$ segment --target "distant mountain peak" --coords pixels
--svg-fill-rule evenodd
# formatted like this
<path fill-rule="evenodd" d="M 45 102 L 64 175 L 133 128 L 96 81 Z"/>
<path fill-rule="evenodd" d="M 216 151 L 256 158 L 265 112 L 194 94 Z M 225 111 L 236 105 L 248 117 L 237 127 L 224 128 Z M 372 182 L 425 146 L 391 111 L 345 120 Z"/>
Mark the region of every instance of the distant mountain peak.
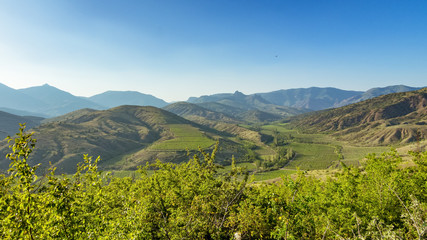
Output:
<path fill-rule="evenodd" d="M 237 90 L 233 93 L 233 96 L 238 96 L 242 97 L 247 96 L 241 92 Z"/>

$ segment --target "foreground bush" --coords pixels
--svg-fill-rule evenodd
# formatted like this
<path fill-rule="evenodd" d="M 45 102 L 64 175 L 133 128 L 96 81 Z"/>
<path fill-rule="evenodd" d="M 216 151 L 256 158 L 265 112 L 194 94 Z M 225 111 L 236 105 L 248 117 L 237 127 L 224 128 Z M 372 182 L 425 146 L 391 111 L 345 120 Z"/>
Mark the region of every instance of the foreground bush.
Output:
<path fill-rule="evenodd" d="M 214 161 L 216 150 L 209 154 L 201 151 L 201 158 L 196 156 L 186 164 L 157 163 L 153 166 L 155 173 L 151 175 L 145 174 L 146 167 L 139 170 L 143 174 L 137 178 L 116 178 L 98 171 L 97 164 L 99 158 L 84 157 L 84 161 L 73 176 L 56 176 L 54 168 L 39 180 L 35 174 L 37 166 L 29 166 L 27 162 L 35 145 L 35 140 L 22 127 L 16 138 L 12 140 L 11 153 L 7 155 L 11 162 L 8 174 L 0 176 L 0 239 L 230 239 L 237 237 L 244 239 L 425 239 L 427 227 L 427 152 L 413 153 L 415 167 L 400 168 L 401 157 L 394 151 L 378 156 L 369 156 L 363 168 L 343 167 L 339 174 L 326 181 L 309 178 L 301 172 L 294 178 L 285 178 L 281 184 L 248 184 L 247 174 L 236 168 L 224 175 L 219 174 Z"/>

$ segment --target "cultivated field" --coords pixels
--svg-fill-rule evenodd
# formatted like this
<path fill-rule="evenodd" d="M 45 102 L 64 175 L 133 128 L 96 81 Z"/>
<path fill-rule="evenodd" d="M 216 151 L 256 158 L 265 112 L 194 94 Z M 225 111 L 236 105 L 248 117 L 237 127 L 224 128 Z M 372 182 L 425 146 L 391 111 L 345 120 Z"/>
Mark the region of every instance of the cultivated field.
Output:
<path fill-rule="evenodd" d="M 292 169 L 312 170 L 332 168 L 340 168 L 339 160 L 343 161 L 345 164 L 354 165 L 359 165 L 361 160 L 370 153 L 375 153 L 379 154 L 386 151 L 390 150 L 390 147 L 369 147 L 355 146 L 350 143 L 343 141 L 338 141 L 331 136 L 326 134 L 318 134 L 302 133 L 294 129 L 290 129 L 287 124 L 264 125 L 261 130 L 267 134 L 273 134 L 278 132 L 285 140 L 286 144 L 285 146 L 296 152 L 296 157 L 285 167 Z"/>
<path fill-rule="evenodd" d="M 211 139 L 206 136 L 198 129 L 190 125 L 186 124 L 170 124 L 166 126 L 168 126 L 173 134 L 175 138 L 168 140 L 152 145 L 152 149 L 159 150 L 172 150 L 174 151 L 179 150 L 179 151 L 187 149 L 190 150 L 197 150 L 199 146 L 202 148 L 207 148 L 215 144 L 215 141 Z"/>

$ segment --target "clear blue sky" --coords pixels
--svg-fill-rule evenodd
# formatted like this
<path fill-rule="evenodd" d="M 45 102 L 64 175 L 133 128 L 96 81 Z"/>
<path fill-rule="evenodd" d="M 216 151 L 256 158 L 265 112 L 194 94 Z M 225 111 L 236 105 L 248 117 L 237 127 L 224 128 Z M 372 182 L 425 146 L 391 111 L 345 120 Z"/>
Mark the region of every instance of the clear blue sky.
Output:
<path fill-rule="evenodd" d="M 80 96 L 90 96 L 108 90 L 134 90 L 157 96 L 168 101 L 185 100 L 189 97 L 238 90 L 247 94 L 282 89 L 317 86 L 322 87 L 328 86 L 352 90 L 366 90 L 373 87 L 401 84 L 418 87 L 427 85 L 427 1 L 399 0 L 339 0 L 335 1 L 311 0 L 258 0 L 193 0 L 114 1 L 100 0 L 0 0 L 0 82 L 14 88 L 23 88 L 47 83 Z"/>

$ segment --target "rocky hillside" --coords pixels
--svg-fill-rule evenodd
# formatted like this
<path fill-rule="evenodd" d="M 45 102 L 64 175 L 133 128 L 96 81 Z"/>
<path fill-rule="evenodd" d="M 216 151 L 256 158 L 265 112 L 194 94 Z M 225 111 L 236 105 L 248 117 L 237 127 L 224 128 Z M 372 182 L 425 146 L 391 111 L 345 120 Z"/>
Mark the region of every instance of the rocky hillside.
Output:
<path fill-rule="evenodd" d="M 295 117 L 290 121 L 292 125 L 305 131 L 324 132 L 330 132 L 344 139 L 384 145 L 399 142 L 409 142 L 414 141 L 427 135 L 427 88 L 416 91 L 390 94 L 371 99 L 339 108 L 321 111 L 307 114 Z"/>

